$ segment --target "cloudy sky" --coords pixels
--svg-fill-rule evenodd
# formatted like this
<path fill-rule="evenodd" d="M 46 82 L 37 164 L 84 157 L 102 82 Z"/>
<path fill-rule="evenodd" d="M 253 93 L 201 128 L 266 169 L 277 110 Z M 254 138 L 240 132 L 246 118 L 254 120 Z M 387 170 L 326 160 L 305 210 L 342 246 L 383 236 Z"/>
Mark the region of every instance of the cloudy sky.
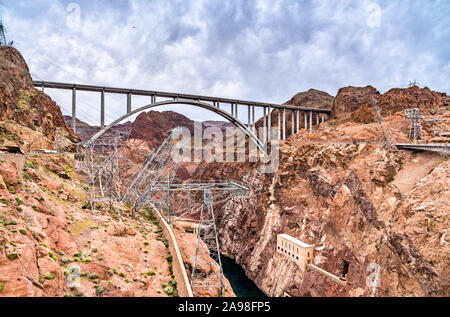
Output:
<path fill-rule="evenodd" d="M 119 87 L 180 92 L 279 103 L 289 100 L 295 93 L 315 88 L 335 95 L 340 87 L 372 85 L 383 92 L 393 87 L 404 87 L 413 80 L 434 90 L 449 92 L 450 72 L 450 0 L 350 1 L 252 0 L 131 0 L 52 1 L 48 0 L 0 0 L 0 16 L 8 31 L 7 36 L 24 55 L 34 79 L 104 85 Z M 87 93 L 79 93 L 79 114 L 82 120 L 92 123 L 99 123 L 99 96 Z M 107 122 L 126 112 L 126 96 L 107 95 Z M 170 107 L 198 120 L 218 118 L 191 107 Z M 67 114 L 70 108 L 70 92 L 48 91 Z M 133 98 L 133 108 L 150 103 L 144 98 Z"/>

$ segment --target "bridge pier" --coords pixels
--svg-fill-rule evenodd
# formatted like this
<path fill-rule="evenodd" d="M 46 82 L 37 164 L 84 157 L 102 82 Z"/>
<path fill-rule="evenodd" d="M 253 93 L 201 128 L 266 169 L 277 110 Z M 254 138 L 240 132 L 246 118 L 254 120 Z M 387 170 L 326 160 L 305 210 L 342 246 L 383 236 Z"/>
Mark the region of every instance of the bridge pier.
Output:
<path fill-rule="evenodd" d="M 313 118 L 312 111 L 310 111 L 309 126 L 309 132 L 312 133 L 312 120 Z"/>
<path fill-rule="evenodd" d="M 291 110 L 291 135 L 295 134 L 295 130 L 294 132 L 295 126 L 295 114 L 294 110 Z"/>
<path fill-rule="evenodd" d="M 283 140 L 287 139 L 286 138 L 286 108 L 283 108 L 283 129 L 282 127 L 283 131 Z"/>
<path fill-rule="evenodd" d="M 101 120 L 100 118 L 101 123 L 100 125 L 102 129 L 105 125 L 105 94 L 103 89 L 101 92 Z"/>
<path fill-rule="evenodd" d="M 267 140 L 267 122 L 266 111 L 266 107 L 263 107 L 263 143 L 266 144 Z"/>
<path fill-rule="evenodd" d="M 131 112 L 131 92 L 132 91 L 128 92 L 127 97 L 127 114 Z"/>
<path fill-rule="evenodd" d="M 72 90 L 72 128 L 75 134 L 76 132 L 76 89 L 75 86 Z"/>
<path fill-rule="evenodd" d="M 256 133 L 255 120 L 255 105 L 252 105 L 252 127 L 253 133 L 257 134 Z"/>
<path fill-rule="evenodd" d="M 296 133 L 298 133 L 300 129 L 300 111 L 298 110 L 296 110 Z"/>
<path fill-rule="evenodd" d="M 268 113 L 269 111 L 268 116 L 268 141 L 270 141 L 272 136 L 271 135 L 271 112 L 272 110 L 270 105 L 268 108 Z"/>
<path fill-rule="evenodd" d="M 281 112 L 279 108 L 277 111 L 278 123 L 277 127 L 278 133 L 278 140 L 281 140 Z"/>
<path fill-rule="evenodd" d="M 307 130 L 308 129 L 307 116 L 307 112 L 303 112 L 304 114 L 304 121 L 305 129 Z"/>

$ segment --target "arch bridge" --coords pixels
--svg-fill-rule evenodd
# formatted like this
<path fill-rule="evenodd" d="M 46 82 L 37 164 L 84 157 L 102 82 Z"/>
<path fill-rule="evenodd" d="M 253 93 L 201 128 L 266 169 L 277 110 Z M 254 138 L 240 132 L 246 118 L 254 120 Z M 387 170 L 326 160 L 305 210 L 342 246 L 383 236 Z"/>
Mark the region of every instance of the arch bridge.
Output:
<path fill-rule="evenodd" d="M 255 143 L 261 151 L 267 142 L 273 139 L 284 140 L 289 136 L 286 124 L 286 116 L 291 114 L 291 135 L 300 131 L 300 122 L 304 120 L 304 128 L 312 132 L 313 123 L 318 124 L 329 119 L 330 110 L 317 108 L 301 107 L 285 104 L 281 105 L 268 103 L 225 98 L 167 92 L 120 88 L 67 83 L 40 81 L 32 81 L 35 87 L 55 89 L 72 90 L 72 128 L 76 133 L 77 125 L 77 91 L 98 92 L 100 96 L 100 125 L 102 129 L 88 142 L 93 142 L 113 126 L 131 116 L 145 110 L 159 106 L 175 104 L 184 104 L 199 107 L 214 112 L 230 122 L 247 135 L 251 141 Z M 120 117 L 109 124 L 105 125 L 105 93 L 127 95 L 126 114 Z M 262 124 L 263 135 L 258 137 L 255 124 L 255 108 L 263 108 Z M 149 96 L 149 104 L 132 110 L 132 96 Z M 272 110 L 278 110 L 277 135 L 271 136 Z"/>

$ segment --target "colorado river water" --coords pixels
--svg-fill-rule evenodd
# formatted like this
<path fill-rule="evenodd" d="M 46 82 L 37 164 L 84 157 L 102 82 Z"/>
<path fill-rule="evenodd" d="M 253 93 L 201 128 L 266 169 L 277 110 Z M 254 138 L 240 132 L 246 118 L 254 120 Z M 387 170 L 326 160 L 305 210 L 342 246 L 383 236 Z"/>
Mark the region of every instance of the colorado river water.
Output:
<path fill-rule="evenodd" d="M 221 258 L 222 266 L 225 277 L 228 279 L 237 297 L 266 297 L 266 295 L 256 286 L 254 282 L 247 277 L 243 268 L 237 264 L 234 260 L 229 258 L 222 255 Z"/>

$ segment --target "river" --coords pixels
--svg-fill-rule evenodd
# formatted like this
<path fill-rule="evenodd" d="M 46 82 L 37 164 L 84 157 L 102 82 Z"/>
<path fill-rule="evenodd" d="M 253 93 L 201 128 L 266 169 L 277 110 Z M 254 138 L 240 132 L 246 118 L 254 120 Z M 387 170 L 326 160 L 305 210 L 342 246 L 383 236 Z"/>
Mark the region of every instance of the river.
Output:
<path fill-rule="evenodd" d="M 247 277 L 243 268 L 237 264 L 234 260 L 229 258 L 222 255 L 221 258 L 222 266 L 225 277 L 228 279 L 237 297 L 267 297 L 256 285 L 252 280 Z"/>

